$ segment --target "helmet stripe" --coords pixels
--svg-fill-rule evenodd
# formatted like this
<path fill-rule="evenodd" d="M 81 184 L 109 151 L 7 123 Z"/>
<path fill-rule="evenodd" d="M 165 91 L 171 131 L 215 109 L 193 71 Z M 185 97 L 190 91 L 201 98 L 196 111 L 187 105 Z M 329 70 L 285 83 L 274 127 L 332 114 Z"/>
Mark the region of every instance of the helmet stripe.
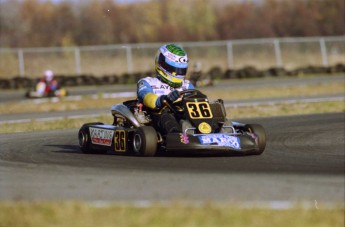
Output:
<path fill-rule="evenodd" d="M 188 63 L 186 62 L 178 62 L 172 61 L 167 58 L 165 58 L 165 62 L 168 63 L 168 64 L 178 68 L 188 68 Z"/>

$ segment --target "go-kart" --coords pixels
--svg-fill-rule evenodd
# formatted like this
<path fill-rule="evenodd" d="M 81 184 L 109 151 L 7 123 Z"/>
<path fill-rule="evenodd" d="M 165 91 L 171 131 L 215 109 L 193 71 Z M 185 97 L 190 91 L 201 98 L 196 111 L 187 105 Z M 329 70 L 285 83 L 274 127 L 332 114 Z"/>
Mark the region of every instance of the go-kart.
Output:
<path fill-rule="evenodd" d="M 162 109 L 158 111 L 143 107 L 143 105 L 136 100 L 131 100 L 112 106 L 111 110 L 114 120 L 112 124 L 106 124 L 99 122 L 86 123 L 80 129 L 78 135 L 79 144 L 83 153 L 109 153 L 148 156 L 169 153 L 175 154 L 182 153 L 205 154 L 225 154 L 240 155 L 253 154 L 260 155 L 264 151 L 266 144 L 266 134 L 264 128 L 258 124 L 245 124 L 231 121 L 227 119 L 223 101 L 219 99 L 213 102 L 209 102 L 207 96 L 197 90 L 186 90 L 179 92 L 179 99 L 172 103 L 165 101 Z M 165 111 L 168 111 L 174 114 L 179 121 L 182 131 L 174 133 L 163 134 L 153 126 L 154 115 L 161 114 Z"/>
<path fill-rule="evenodd" d="M 45 91 L 46 84 L 43 82 L 39 82 L 36 86 L 32 88 L 25 93 L 25 97 L 30 98 L 38 98 L 57 97 L 64 97 L 68 95 L 68 91 L 64 88 L 59 87 L 55 90 L 48 91 Z"/>
<path fill-rule="evenodd" d="M 192 84 L 196 87 L 201 88 L 199 87 L 204 87 L 213 86 L 214 84 L 214 82 L 211 76 L 207 74 L 203 74 L 200 72 L 195 72 L 191 74 L 189 79 Z"/>
<path fill-rule="evenodd" d="M 68 95 L 68 93 L 66 89 L 62 88 L 48 93 L 38 93 L 38 92 L 34 90 L 30 90 L 26 92 L 25 97 L 30 98 L 40 98 L 57 97 L 64 97 Z"/>

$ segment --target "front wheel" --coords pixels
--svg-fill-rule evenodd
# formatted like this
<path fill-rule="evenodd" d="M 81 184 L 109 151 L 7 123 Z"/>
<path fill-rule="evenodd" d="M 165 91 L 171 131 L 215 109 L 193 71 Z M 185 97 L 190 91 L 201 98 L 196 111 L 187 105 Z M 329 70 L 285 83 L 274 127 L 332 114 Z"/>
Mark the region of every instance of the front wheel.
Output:
<path fill-rule="evenodd" d="M 157 146 L 158 139 L 156 130 L 153 127 L 149 126 L 142 126 L 144 127 L 139 127 L 135 132 L 133 136 L 133 148 L 134 152 L 142 156 L 153 156 L 156 154 Z"/>
<path fill-rule="evenodd" d="M 263 127 L 264 126 L 262 126 L 258 124 L 247 124 L 246 126 L 245 124 L 245 129 L 250 133 L 251 133 L 255 134 L 258 140 L 258 147 L 259 147 L 258 151 L 255 151 L 254 154 L 259 155 L 263 153 L 265 149 L 266 145 L 266 133 Z"/>

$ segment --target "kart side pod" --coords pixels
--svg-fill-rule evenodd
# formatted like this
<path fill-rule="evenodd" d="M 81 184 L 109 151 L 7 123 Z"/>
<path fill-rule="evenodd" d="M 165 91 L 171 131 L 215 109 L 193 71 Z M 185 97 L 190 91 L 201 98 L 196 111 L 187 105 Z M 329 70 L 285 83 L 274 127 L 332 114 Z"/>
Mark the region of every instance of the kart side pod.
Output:
<path fill-rule="evenodd" d="M 111 112 L 114 117 L 117 117 L 119 115 L 124 118 L 130 121 L 133 126 L 137 128 L 141 127 L 140 126 L 140 124 L 133 114 L 128 108 L 128 107 L 122 104 L 116 104 L 111 107 Z"/>

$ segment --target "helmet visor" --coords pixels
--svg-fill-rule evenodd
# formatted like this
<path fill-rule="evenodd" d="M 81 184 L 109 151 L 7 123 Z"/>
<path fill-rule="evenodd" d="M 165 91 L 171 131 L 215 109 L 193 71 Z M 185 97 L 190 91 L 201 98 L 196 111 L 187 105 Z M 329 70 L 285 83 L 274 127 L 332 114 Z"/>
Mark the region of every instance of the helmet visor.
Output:
<path fill-rule="evenodd" d="M 166 59 L 164 55 L 163 54 L 159 54 L 158 60 L 158 64 L 168 72 L 172 74 L 184 76 L 187 74 L 187 67 L 183 68 L 177 67 L 170 64 L 166 62 Z"/>

